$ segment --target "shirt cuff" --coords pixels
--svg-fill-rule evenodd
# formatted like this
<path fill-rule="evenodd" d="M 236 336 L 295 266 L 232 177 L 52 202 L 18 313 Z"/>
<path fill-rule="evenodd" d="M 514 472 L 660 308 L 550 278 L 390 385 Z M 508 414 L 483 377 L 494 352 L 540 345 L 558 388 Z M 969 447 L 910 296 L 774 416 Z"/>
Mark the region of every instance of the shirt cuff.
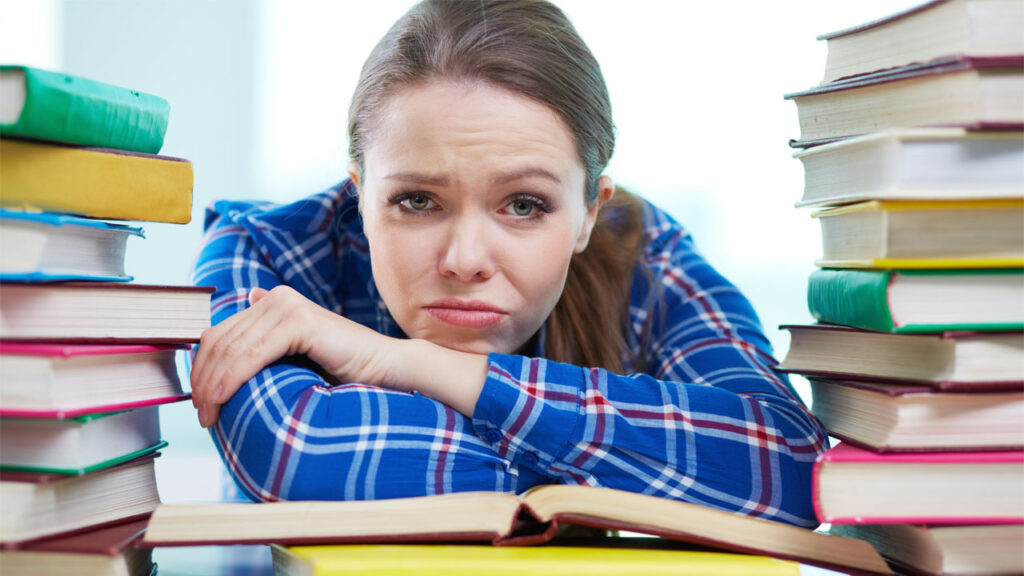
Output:
<path fill-rule="evenodd" d="M 585 371 L 578 367 L 537 358 L 493 353 L 488 356 L 488 375 L 473 414 L 473 426 L 477 435 L 501 457 L 516 464 L 547 474 L 551 465 L 562 458 L 580 434 L 576 429 L 582 418 Z"/>

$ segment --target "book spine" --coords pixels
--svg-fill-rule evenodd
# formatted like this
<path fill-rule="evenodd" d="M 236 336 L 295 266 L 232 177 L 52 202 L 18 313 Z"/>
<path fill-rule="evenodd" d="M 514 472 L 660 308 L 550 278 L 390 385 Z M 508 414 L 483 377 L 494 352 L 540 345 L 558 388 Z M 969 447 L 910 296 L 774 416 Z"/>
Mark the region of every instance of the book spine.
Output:
<path fill-rule="evenodd" d="M 887 293 L 891 275 L 891 271 L 818 269 L 811 274 L 808 284 L 807 300 L 809 309 L 813 317 L 819 321 L 878 331 L 893 332 L 895 328 L 888 302 Z"/>
<path fill-rule="evenodd" d="M 47 140 L 80 145 L 103 147 L 154 154 L 161 149 L 166 131 L 170 109 L 167 101 L 156 96 L 78 77 L 30 68 L 23 68 L 25 79 L 25 103 L 18 121 L 0 128 L 3 135 L 7 136 Z"/>

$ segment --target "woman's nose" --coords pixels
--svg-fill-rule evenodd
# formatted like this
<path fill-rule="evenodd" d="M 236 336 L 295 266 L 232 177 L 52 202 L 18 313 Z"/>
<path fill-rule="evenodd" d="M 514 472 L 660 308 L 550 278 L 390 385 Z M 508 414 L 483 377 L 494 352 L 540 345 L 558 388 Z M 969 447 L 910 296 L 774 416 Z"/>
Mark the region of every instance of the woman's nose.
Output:
<path fill-rule="evenodd" d="M 447 243 L 440 258 L 439 271 L 444 277 L 466 282 L 486 280 L 495 274 L 496 268 L 486 223 L 482 218 L 467 216 L 453 220 L 448 231 Z"/>

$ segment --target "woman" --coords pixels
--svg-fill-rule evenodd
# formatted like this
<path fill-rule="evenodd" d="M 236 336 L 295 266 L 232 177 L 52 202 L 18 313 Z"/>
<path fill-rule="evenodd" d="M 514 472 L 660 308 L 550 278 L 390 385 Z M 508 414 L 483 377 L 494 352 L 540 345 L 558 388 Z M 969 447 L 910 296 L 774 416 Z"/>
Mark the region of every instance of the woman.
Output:
<path fill-rule="evenodd" d="M 826 445 L 823 430 L 772 366 L 770 347 L 748 302 L 695 252 L 688 232 L 657 208 L 620 190 L 603 173 L 615 144 L 609 98 L 598 63 L 560 10 L 542 0 L 425 1 L 412 8 L 382 39 L 365 64 L 350 109 L 350 178 L 328 191 L 286 206 L 220 201 L 210 209 L 194 282 L 218 287 L 211 305 L 215 326 L 205 332 L 192 366 L 193 399 L 237 485 L 252 499 L 372 499 L 473 490 L 522 491 L 541 483 L 585 484 L 637 491 L 804 526 L 816 525 L 810 502 L 810 466 Z"/>

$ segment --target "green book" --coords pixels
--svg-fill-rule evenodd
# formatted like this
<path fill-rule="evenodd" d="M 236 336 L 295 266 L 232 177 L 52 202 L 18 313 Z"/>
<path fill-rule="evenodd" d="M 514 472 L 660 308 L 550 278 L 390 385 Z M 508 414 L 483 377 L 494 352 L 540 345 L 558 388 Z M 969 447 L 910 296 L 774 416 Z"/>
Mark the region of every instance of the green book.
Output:
<path fill-rule="evenodd" d="M 870 270 L 836 269 L 819 269 L 811 274 L 808 285 L 808 305 L 812 316 L 821 322 L 884 332 L 905 333 L 932 333 L 963 330 L 976 331 L 1011 331 L 1024 329 L 1024 268 L 1006 269 Z"/>
<path fill-rule="evenodd" d="M 160 152 L 166 131 L 170 108 L 167 101 L 157 96 L 76 76 L 52 72 L 30 67 L 5 65 L 0 67 L 0 136 L 41 140 L 154 154 Z"/>

